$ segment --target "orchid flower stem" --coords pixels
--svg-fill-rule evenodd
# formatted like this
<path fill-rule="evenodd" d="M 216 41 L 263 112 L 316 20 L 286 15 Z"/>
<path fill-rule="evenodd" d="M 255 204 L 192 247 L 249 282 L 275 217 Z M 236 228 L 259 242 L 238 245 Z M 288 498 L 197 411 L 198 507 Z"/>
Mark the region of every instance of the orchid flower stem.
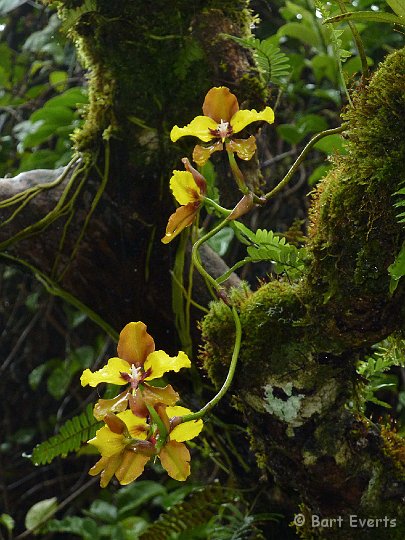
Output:
<path fill-rule="evenodd" d="M 229 216 L 232 212 L 232 210 L 229 210 L 221 206 L 213 200 L 205 196 L 204 200 L 204 204 L 210 206 L 215 210 L 221 215 L 224 216 Z"/>
<path fill-rule="evenodd" d="M 232 172 L 235 180 L 237 184 L 240 191 L 245 195 L 250 192 L 245 182 L 244 176 L 243 175 L 238 165 L 237 165 L 235 157 L 233 152 L 231 151 L 227 151 L 229 161 Z"/>
<path fill-rule="evenodd" d="M 198 255 L 198 251 L 201 245 L 207 241 L 229 223 L 226 218 L 210 231 L 202 237 L 193 245 L 192 252 L 192 261 L 195 267 L 198 271 L 213 287 L 216 291 L 220 291 L 221 289 L 220 285 L 217 282 L 203 267 L 199 259 Z"/>
<path fill-rule="evenodd" d="M 146 403 L 145 403 L 150 415 L 152 421 L 157 425 L 159 432 L 159 433 L 163 440 L 167 439 L 168 433 L 168 432 L 162 420 L 159 415 L 154 408 Z"/>
<path fill-rule="evenodd" d="M 229 369 L 226 379 L 218 393 L 201 409 L 198 411 L 181 417 L 181 423 L 200 419 L 208 413 L 209 413 L 214 406 L 216 406 L 228 390 L 232 382 L 234 376 L 240 349 L 242 332 L 241 323 L 236 308 L 232 307 L 231 309 L 235 325 L 235 340 L 233 352 Z"/>
<path fill-rule="evenodd" d="M 339 127 L 327 130 L 317 134 L 309 141 L 300 154 L 284 178 L 280 181 L 278 185 L 274 187 L 271 191 L 264 195 L 264 198 L 267 200 L 274 197 L 278 192 L 286 186 L 293 176 L 305 158 L 308 153 L 317 142 L 323 138 L 330 135 L 337 134 L 343 132 L 346 126 L 342 125 Z"/>

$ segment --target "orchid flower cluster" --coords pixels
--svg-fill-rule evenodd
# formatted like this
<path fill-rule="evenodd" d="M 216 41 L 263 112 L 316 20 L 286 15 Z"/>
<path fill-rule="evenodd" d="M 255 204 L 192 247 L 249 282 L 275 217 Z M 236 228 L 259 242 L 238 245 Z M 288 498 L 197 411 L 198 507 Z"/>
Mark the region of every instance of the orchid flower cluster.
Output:
<path fill-rule="evenodd" d="M 274 122 L 274 112 L 270 107 L 266 107 L 263 111 L 259 112 L 255 110 L 241 110 L 236 96 L 226 87 L 214 87 L 207 92 L 202 108 L 204 115 L 195 117 L 187 126 L 181 128 L 176 125 L 172 130 L 170 136 L 173 142 L 184 136 L 195 136 L 205 145 L 200 144 L 196 145 L 193 152 L 193 161 L 199 166 L 203 166 L 214 152 L 226 150 L 233 175 L 239 188 L 244 195 L 240 208 L 227 219 L 235 219 L 253 207 L 254 197 L 246 185 L 242 174 L 236 162 L 234 155 L 243 160 L 251 160 L 256 150 L 256 140 L 253 135 L 246 139 L 238 139 L 233 136 L 252 123 L 258 121 L 264 121 L 270 124 Z M 182 158 L 186 171 L 175 170 L 170 181 L 170 187 L 175 198 L 181 206 L 170 216 L 162 243 L 169 243 L 187 227 L 193 223 L 202 204 L 206 200 L 207 184 L 205 178 L 192 166 L 187 158 Z"/>
<path fill-rule="evenodd" d="M 181 350 L 176 357 L 171 357 L 162 350 L 155 350 L 155 343 L 143 322 L 131 322 L 124 327 L 120 334 L 117 351 L 118 356 L 109 359 L 106 365 L 94 373 L 86 368 L 81 377 L 81 385 L 94 387 L 101 383 L 109 383 L 126 387 L 124 391 L 112 399 L 100 399 L 96 404 L 93 412 L 96 419 L 103 420 L 105 425 L 98 430 L 95 437 L 87 442 L 97 448 L 102 458 L 90 469 L 89 474 L 94 476 L 101 473 L 100 487 L 106 487 L 114 475 L 123 486 L 137 479 L 142 473 L 146 464 L 152 459 L 159 458 L 162 465 L 171 477 L 180 481 L 186 480 L 190 473 L 190 453 L 184 442 L 190 440 L 199 434 L 203 427 L 202 419 L 182 423 L 182 418 L 191 413 L 189 409 L 175 404 L 179 401 L 179 395 L 170 384 L 160 388 L 154 385 L 153 381 L 160 378 L 167 372 L 191 367 L 191 362 L 187 355 Z"/>
<path fill-rule="evenodd" d="M 138 478 L 149 461 L 159 458 L 162 465 L 171 477 L 180 481 L 186 480 L 190 473 L 190 452 L 184 443 L 199 435 L 203 427 L 202 417 L 212 409 L 228 390 L 234 374 L 241 341 L 241 324 L 235 307 L 230 307 L 235 324 L 236 334 L 234 348 L 227 378 L 215 397 L 197 412 L 193 413 L 187 408 L 177 405 L 180 397 L 170 384 L 162 388 L 153 383 L 167 372 L 192 367 L 187 355 L 181 351 L 174 358 L 160 350 L 156 351 L 154 340 L 148 333 L 144 322 L 132 322 L 127 324 L 120 334 L 116 357 L 110 358 L 105 366 L 94 372 L 86 368 L 81 377 L 81 384 L 94 387 L 101 383 L 109 383 L 126 387 L 124 391 L 112 399 L 99 399 L 94 408 L 94 416 L 105 423 L 88 443 L 96 447 L 102 457 L 89 471 L 90 476 L 101 473 L 100 486 L 106 487 L 114 475 L 121 484 L 126 485 Z M 222 223 L 197 241 L 193 248 L 198 247 L 231 219 L 235 219 L 250 210 L 255 202 L 261 203 L 249 189 L 237 164 L 234 153 L 239 159 L 250 160 L 256 151 L 256 141 L 254 135 L 242 140 L 233 137 L 252 122 L 263 121 L 270 123 L 274 122 L 274 113 L 269 106 L 260 112 L 253 110 L 240 110 L 237 98 L 225 87 L 215 87 L 208 91 L 203 104 L 203 116 L 197 116 L 186 127 L 175 126 L 171 132 L 171 140 L 175 143 L 180 137 L 192 135 L 198 138 L 202 144 L 196 144 L 192 157 L 198 167 L 203 166 L 214 152 L 226 150 L 234 179 L 244 196 L 232 212 L 216 205 L 226 217 Z M 216 204 L 207 198 L 207 182 L 201 173 L 193 167 L 187 158 L 183 158 L 184 171 L 174 170 L 169 186 L 180 206 L 169 219 L 162 243 L 168 243 L 194 222 L 202 205 L 206 203 Z M 193 260 L 195 266 L 214 286 L 220 298 L 220 287 L 205 270 L 196 256 Z"/>

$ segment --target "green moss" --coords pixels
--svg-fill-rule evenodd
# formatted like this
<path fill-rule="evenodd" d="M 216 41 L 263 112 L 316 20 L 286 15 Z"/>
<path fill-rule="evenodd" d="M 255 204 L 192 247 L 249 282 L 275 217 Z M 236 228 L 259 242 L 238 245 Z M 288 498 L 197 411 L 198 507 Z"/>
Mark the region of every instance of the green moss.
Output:
<path fill-rule="evenodd" d="M 345 112 L 343 118 L 347 125 L 346 138 L 347 155 L 335 158 L 335 167 L 319 186 L 312 212 L 312 230 L 310 249 L 313 259 L 310 277 L 328 299 L 334 297 L 341 310 L 345 297 L 387 294 L 389 285 L 387 270 L 402 243 L 404 232 L 396 220 L 392 196 L 405 177 L 405 122 L 404 118 L 405 98 L 403 91 L 405 83 L 405 54 L 404 50 L 391 54 L 372 79 L 368 89 L 363 89 L 354 96 L 354 105 Z"/>

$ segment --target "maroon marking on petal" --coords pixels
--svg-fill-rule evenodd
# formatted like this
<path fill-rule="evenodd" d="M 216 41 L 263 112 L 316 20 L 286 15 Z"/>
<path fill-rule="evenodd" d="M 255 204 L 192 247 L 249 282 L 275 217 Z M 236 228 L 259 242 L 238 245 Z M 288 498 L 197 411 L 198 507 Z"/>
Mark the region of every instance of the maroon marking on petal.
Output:
<path fill-rule="evenodd" d="M 130 382 L 131 381 L 131 377 L 129 373 L 125 372 L 120 372 L 120 376 L 127 382 Z"/>

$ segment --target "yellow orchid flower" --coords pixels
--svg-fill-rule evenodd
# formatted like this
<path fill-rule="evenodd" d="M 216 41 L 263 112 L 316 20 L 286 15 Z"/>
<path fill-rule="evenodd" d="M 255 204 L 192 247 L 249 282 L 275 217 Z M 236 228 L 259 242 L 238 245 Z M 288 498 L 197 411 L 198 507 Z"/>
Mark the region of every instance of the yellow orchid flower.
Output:
<path fill-rule="evenodd" d="M 183 367 L 191 368 L 191 363 L 187 355 L 181 350 L 176 357 L 171 357 L 162 350 L 155 351 L 154 339 L 147 333 L 145 324 L 141 322 L 131 322 L 124 327 L 120 334 L 117 351 L 119 356 L 109 359 L 107 364 L 99 370 L 93 372 L 89 369 L 85 370 L 80 378 L 82 386 L 90 385 L 94 387 L 103 382 L 118 385 L 125 385 L 130 383 L 132 389 L 136 390 L 140 383 L 162 377 L 165 372 L 172 371 L 178 372 Z"/>
<path fill-rule="evenodd" d="M 146 419 L 141 419 L 134 415 L 130 409 L 116 415 L 110 414 L 104 418 L 106 425 L 97 431 L 95 437 L 88 442 L 98 449 L 102 457 L 90 470 L 89 474 L 94 476 L 101 473 L 100 486 L 105 487 L 114 475 L 123 486 L 135 480 L 141 475 L 148 460 L 157 455 L 169 476 L 179 481 L 185 481 L 190 473 L 190 453 L 184 442 L 192 439 L 200 433 L 203 427 L 203 420 L 191 421 L 175 425 L 174 429 L 169 426 L 176 423 L 177 417 L 192 413 L 188 408 L 177 406 L 170 407 L 161 405 L 156 407 L 156 411 L 161 419 L 163 424 L 168 430 L 161 446 L 158 443 L 160 435 L 155 426 L 148 424 Z"/>
<path fill-rule="evenodd" d="M 240 159 L 247 160 L 252 158 L 256 149 L 256 142 L 253 136 L 246 139 L 234 139 L 233 135 L 240 132 L 247 126 L 256 121 L 264 121 L 270 124 L 274 122 L 274 111 L 268 106 L 263 111 L 249 110 L 240 110 L 237 98 L 227 87 L 214 87 L 207 92 L 202 109 L 205 116 L 197 116 L 185 127 L 174 126 L 170 135 L 173 142 L 184 136 L 194 136 L 206 143 L 215 142 L 208 146 L 196 145 L 193 154 L 194 161 L 200 166 L 204 165 L 213 152 L 222 150 L 225 142 L 226 151 L 235 152 Z"/>
<path fill-rule="evenodd" d="M 171 241 L 187 227 L 192 224 L 197 214 L 206 193 L 206 182 L 204 177 L 192 166 L 187 158 L 182 158 L 186 171 L 173 170 L 173 175 L 170 181 L 170 188 L 176 200 L 181 206 L 170 217 L 166 229 L 166 233 L 161 241 L 166 244 Z"/>
<path fill-rule="evenodd" d="M 97 430 L 95 437 L 87 442 L 96 447 L 102 456 L 108 458 L 120 453 L 131 444 L 132 439 L 146 440 L 149 427 L 145 419 L 135 416 L 130 409 L 115 415 L 106 415 L 105 419 L 106 425 Z"/>

